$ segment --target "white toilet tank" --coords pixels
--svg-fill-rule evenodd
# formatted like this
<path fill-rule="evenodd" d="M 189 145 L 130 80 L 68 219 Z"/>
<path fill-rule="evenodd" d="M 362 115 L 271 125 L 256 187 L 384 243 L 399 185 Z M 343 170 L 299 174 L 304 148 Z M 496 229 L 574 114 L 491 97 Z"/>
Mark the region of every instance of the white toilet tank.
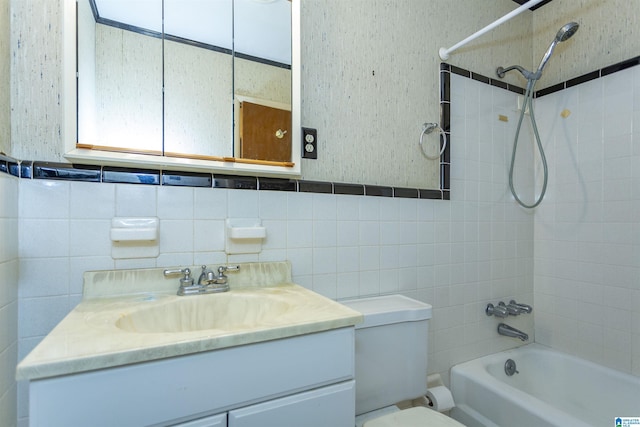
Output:
<path fill-rule="evenodd" d="M 404 400 L 411 399 L 424 395 L 427 389 L 428 320 L 432 315 L 432 308 L 429 304 L 423 303 L 401 295 L 384 296 L 345 301 L 340 303 L 364 314 L 364 322 L 356 326 L 355 373 L 356 383 L 356 414 L 358 415 L 388 406 Z"/>

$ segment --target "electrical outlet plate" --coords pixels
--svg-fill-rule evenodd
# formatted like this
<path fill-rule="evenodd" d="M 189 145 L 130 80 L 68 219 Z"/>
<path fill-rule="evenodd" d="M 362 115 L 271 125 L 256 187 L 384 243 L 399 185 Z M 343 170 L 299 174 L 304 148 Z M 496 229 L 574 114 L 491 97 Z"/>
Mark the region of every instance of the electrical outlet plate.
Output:
<path fill-rule="evenodd" d="M 308 128 L 302 127 L 302 157 L 308 159 L 317 159 L 317 130 L 312 128 Z"/>

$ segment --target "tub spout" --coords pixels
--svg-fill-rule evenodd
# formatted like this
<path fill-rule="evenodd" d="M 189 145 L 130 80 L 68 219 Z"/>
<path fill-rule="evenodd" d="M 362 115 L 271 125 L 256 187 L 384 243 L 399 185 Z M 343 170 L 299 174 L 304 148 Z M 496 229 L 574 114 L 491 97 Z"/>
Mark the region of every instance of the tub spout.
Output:
<path fill-rule="evenodd" d="M 518 338 L 522 341 L 528 341 L 528 334 L 525 333 L 504 323 L 499 323 L 497 330 L 500 335 L 511 337 Z"/>

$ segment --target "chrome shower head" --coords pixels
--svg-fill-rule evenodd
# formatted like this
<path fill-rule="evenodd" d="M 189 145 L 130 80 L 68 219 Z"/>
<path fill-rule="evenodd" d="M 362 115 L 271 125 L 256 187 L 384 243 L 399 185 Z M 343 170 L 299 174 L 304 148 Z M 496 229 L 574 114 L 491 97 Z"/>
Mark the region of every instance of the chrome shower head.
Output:
<path fill-rule="evenodd" d="M 566 24 L 560 29 L 556 35 L 556 40 L 560 42 L 564 42 L 574 35 L 577 31 L 579 27 L 579 24 L 575 22 L 571 22 Z"/>
<path fill-rule="evenodd" d="M 544 55 L 541 61 L 536 74 L 540 74 L 551 56 L 557 44 L 565 41 L 572 37 L 579 28 L 579 24 L 575 22 L 570 22 L 561 27 L 557 34 Z"/>

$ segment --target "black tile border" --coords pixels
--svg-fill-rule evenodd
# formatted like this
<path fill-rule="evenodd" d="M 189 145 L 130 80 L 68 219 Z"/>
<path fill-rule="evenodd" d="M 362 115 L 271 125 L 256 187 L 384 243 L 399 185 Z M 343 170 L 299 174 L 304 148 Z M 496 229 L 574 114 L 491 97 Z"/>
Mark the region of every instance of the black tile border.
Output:
<path fill-rule="evenodd" d="M 101 172 L 100 168 L 95 166 L 73 165 L 69 165 L 64 163 L 44 162 L 33 162 L 33 179 L 40 179 L 67 180 L 75 181 L 96 182 L 101 182 Z"/>
<path fill-rule="evenodd" d="M 334 183 L 333 186 L 334 190 L 334 194 L 350 195 L 354 195 L 365 196 L 365 186 L 362 184 L 337 183 L 336 183 Z"/>
<path fill-rule="evenodd" d="M 191 187 L 199 187 L 210 188 L 213 184 L 213 177 L 211 174 L 199 173 L 185 172 L 163 171 L 161 175 L 161 185 L 166 186 Z"/>
<path fill-rule="evenodd" d="M 393 188 L 391 187 L 371 185 L 365 185 L 365 195 L 369 196 L 386 197 L 393 197 L 394 193 Z"/>
<path fill-rule="evenodd" d="M 622 61 L 582 75 L 557 84 L 550 87 L 539 90 L 535 92 L 535 97 L 541 97 L 547 95 L 584 83 L 603 77 L 607 76 L 616 72 L 622 71 L 632 67 L 640 65 L 640 55 L 632 58 Z"/>
<path fill-rule="evenodd" d="M 228 189 L 238 189 L 344 195 L 418 199 L 427 199 L 444 200 L 443 191 L 437 190 L 358 184 L 262 177 L 176 171 L 165 171 L 149 169 L 88 165 L 33 161 L 21 161 L 0 155 L 0 173 L 5 173 L 20 178 L 37 180 L 42 179 L 85 182 L 149 185 L 172 187 L 186 187 Z"/>
<path fill-rule="evenodd" d="M 154 170 L 134 168 L 126 168 L 106 166 L 102 168 L 102 182 L 109 183 L 122 183 L 133 184 L 156 185 L 160 185 L 160 170 Z"/>
<path fill-rule="evenodd" d="M 235 189 L 258 190 L 258 177 L 245 176 L 223 175 L 213 175 L 213 188 Z"/>
<path fill-rule="evenodd" d="M 279 191 L 298 192 L 298 185 L 296 180 L 287 179 L 269 178 L 264 178 L 260 177 L 258 180 L 258 190 Z"/>
<path fill-rule="evenodd" d="M 298 191 L 301 192 L 315 193 L 328 194 L 333 194 L 333 184 L 329 182 L 307 181 L 302 180 L 298 182 Z"/>
<path fill-rule="evenodd" d="M 425 189 L 331 182 L 228 175 L 213 173 L 198 173 L 182 171 L 166 171 L 137 168 L 124 168 L 94 165 L 82 165 L 41 161 L 19 160 L 0 153 L 0 172 L 24 179 L 50 179 L 57 180 L 189 187 L 299 192 L 310 193 L 439 200 L 450 200 L 450 153 L 451 137 L 450 133 L 451 73 L 455 74 L 520 94 L 524 94 L 524 89 L 518 86 L 509 84 L 445 63 L 440 63 L 440 100 L 441 112 L 440 123 L 447 137 L 447 146 L 441 158 L 440 169 L 441 189 Z M 535 92 L 537 97 L 546 95 L 630 68 L 640 64 L 640 56 L 637 56 Z"/>

